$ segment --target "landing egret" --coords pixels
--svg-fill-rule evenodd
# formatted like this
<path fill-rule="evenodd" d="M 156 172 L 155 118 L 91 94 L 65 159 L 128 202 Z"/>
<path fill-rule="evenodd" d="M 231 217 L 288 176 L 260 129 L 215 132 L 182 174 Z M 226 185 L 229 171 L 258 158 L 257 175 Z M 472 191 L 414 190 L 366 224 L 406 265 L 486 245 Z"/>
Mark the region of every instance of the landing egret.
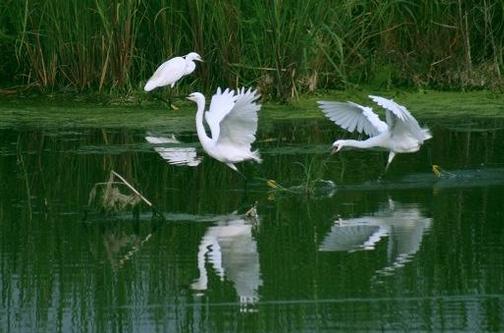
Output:
<path fill-rule="evenodd" d="M 145 91 L 149 92 L 156 88 L 170 85 L 172 89 L 176 82 L 184 76 L 192 73 L 196 67 L 195 61 L 203 61 L 199 54 L 192 52 L 182 57 L 175 57 L 166 61 L 158 67 L 152 76 L 147 82 L 144 88 Z"/>
<path fill-rule="evenodd" d="M 389 151 L 388 161 L 385 169 L 386 171 L 397 153 L 410 153 L 418 151 L 425 140 L 429 140 L 432 136 L 428 128 L 421 128 L 416 120 L 404 106 L 398 104 L 392 100 L 377 96 L 369 95 L 371 99 L 386 110 L 386 123 L 379 119 L 378 115 L 373 112 L 371 107 L 364 106 L 351 102 L 345 102 L 319 101 L 319 106 L 326 116 L 338 125 L 350 132 L 358 131 L 356 132 L 368 134 L 369 138 L 365 140 L 336 140 L 333 144 L 333 153 L 337 152 L 344 148 L 371 149 L 384 150 Z"/>
<path fill-rule="evenodd" d="M 219 87 L 216 93 L 212 98 L 208 112 L 205 113 L 205 96 L 197 91 L 191 94 L 186 98 L 197 103 L 196 121 L 197 135 L 205 151 L 213 158 L 224 163 L 232 169 L 240 173 L 234 164 L 240 162 L 248 160 L 253 160 L 259 163 L 262 162 L 258 150 L 251 151 L 251 145 L 255 140 L 255 135 L 257 128 L 258 117 L 257 113 L 262 106 L 256 102 L 260 96 L 256 90 L 242 88 L 235 93 L 233 90 L 226 89 L 222 92 Z M 210 128 L 211 137 L 208 136 L 204 128 L 203 117 Z"/>

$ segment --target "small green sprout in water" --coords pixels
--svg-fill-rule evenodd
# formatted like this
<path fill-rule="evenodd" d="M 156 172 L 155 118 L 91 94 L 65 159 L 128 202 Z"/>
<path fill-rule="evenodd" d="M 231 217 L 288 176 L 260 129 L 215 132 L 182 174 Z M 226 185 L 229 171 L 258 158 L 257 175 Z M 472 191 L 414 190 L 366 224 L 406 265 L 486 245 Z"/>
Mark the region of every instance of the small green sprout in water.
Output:
<path fill-rule="evenodd" d="M 318 168 L 313 168 L 313 159 L 307 166 L 299 162 L 294 163 L 301 166 L 304 172 L 304 177 L 303 182 L 299 185 L 288 187 L 281 186 L 275 179 L 269 179 L 265 182 L 267 186 L 272 189 L 272 194 L 277 193 L 283 193 L 304 194 L 308 196 L 331 196 L 335 188 L 333 181 L 324 180 L 319 176 L 322 172 L 325 165 L 323 162 Z M 274 194 L 269 197 L 272 201 L 274 198 Z"/>

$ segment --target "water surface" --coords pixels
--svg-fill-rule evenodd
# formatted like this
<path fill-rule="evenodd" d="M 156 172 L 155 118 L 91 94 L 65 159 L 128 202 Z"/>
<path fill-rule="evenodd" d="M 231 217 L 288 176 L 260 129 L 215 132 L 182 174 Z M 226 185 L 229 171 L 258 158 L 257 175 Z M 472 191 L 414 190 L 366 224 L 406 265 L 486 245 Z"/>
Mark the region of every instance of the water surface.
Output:
<path fill-rule="evenodd" d="M 143 122 L 141 126 L 121 126 L 121 118 L 136 117 L 137 110 L 126 110 L 117 120 L 108 114 L 102 121 L 72 123 L 73 115 L 59 112 L 56 121 L 4 121 L 0 133 L 0 331 L 162 331 L 273 332 L 355 330 L 409 330 L 504 331 L 504 129 L 504 121 L 496 118 L 462 117 L 419 119 L 430 127 L 434 137 L 417 153 L 398 156 L 384 177 L 385 153 L 348 151 L 329 156 L 330 143 L 338 136 L 348 136 L 319 115 L 306 117 L 278 116 L 291 110 L 266 110 L 261 120 L 257 145 L 265 159 L 262 165 L 241 164 L 240 169 L 249 179 L 246 187 L 242 178 L 224 165 L 205 156 L 197 167 L 169 165 L 145 139 L 147 132 L 179 140 L 155 147 L 194 149 L 202 156 L 194 131 L 192 113 L 155 115 L 164 121 Z M 106 214 L 87 204 L 94 184 L 108 181 L 111 170 L 116 170 L 153 202 L 162 217 L 156 217 L 144 203 L 134 214 L 130 209 Z M 442 177 L 436 177 L 431 170 L 432 163 L 442 167 Z M 287 190 L 272 189 L 265 184 L 269 178 Z"/>

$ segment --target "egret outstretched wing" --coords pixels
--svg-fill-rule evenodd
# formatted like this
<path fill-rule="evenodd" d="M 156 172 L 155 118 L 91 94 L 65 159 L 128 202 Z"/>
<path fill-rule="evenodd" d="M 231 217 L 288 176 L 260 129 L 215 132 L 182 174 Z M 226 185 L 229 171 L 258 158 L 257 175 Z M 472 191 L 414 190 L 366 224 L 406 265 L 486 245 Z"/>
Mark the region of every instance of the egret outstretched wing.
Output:
<path fill-rule="evenodd" d="M 184 58 L 180 57 L 176 57 L 169 60 L 160 65 L 151 77 L 147 82 L 144 88 L 145 91 L 150 91 L 158 87 L 169 85 L 174 86 L 175 82 L 181 78 L 185 73 L 185 68 L 186 62 Z"/>
<path fill-rule="evenodd" d="M 219 144 L 226 145 L 232 145 L 250 149 L 251 144 L 255 141 L 255 134 L 257 129 L 258 117 L 257 113 L 260 109 L 260 106 L 256 102 L 260 96 L 256 90 L 251 90 L 250 87 L 247 91 L 243 88 L 235 95 L 236 101 L 231 110 L 224 116 L 220 122 L 220 134 L 217 138 Z"/>
<path fill-rule="evenodd" d="M 369 95 L 370 98 L 376 103 L 382 107 L 387 111 L 386 116 L 387 122 L 391 129 L 393 136 L 394 132 L 394 129 L 399 130 L 408 130 L 414 138 L 415 138 L 421 143 L 431 137 L 430 133 L 426 130 L 422 129 L 419 125 L 417 121 L 405 107 L 399 104 L 392 100 L 377 96 Z M 396 123 L 400 122 L 401 124 Z"/>
<path fill-rule="evenodd" d="M 180 141 L 176 139 L 176 137 L 172 134 L 170 138 L 160 136 L 156 136 L 153 134 L 149 132 L 148 132 L 146 137 L 145 138 L 148 142 L 155 145 L 158 144 L 178 144 L 181 142 Z"/>
<path fill-rule="evenodd" d="M 346 102 L 318 101 L 319 106 L 327 117 L 338 125 L 350 132 L 356 131 L 360 133 L 364 133 L 370 136 L 375 136 L 387 130 L 388 126 L 386 123 L 379 119 L 378 115 L 375 114 L 370 107 L 366 107 L 352 102 Z"/>
<path fill-rule="evenodd" d="M 182 165 L 193 166 L 198 166 L 201 162 L 201 157 L 198 157 L 195 147 L 167 147 L 155 146 L 154 149 L 160 156 L 170 164 L 178 166 Z M 177 140 L 173 134 L 171 138 L 149 135 L 144 138 L 150 143 L 154 145 L 167 144 L 180 144 L 180 141 Z"/>
<path fill-rule="evenodd" d="M 382 237 L 372 236 L 380 234 L 381 230 L 380 226 L 363 224 L 357 224 L 353 225 L 349 223 L 344 225 L 334 224 L 331 230 L 324 238 L 319 248 L 319 251 L 349 251 L 363 249 L 371 249 Z"/>
<path fill-rule="evenodd" d="M 223 119 L 233 108 L 238 97 L 233 90 L 227 89 L 222 92 L 219 86 L 215 95 L 213 95 L 208 112 L 205 113 L 205 119 L 210 128 L 212 140 L 217 141 L 219 137 L 220 133 L 220 124 Z"/>

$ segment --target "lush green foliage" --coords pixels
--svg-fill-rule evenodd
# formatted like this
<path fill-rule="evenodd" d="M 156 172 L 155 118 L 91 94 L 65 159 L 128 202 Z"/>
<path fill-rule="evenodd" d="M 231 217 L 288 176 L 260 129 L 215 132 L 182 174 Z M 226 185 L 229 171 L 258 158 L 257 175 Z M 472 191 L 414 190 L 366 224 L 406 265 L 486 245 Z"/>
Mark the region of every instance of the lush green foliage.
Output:
<path fill-rule="evenodd" d="M 179 89 L 184 92 L 196 88 L 208 91 L 218 85 L 258 85 L 264 94 L 283 99 L 320 88 L 339 88 L 366 82 L 379 86 L 410 85 L 421 87 L 452 88 L 479 87 L 493 88 L 502 84 L 502 71 L 504 67 L 504 2 L 500 0 L 465 1 L 461 0 L 348 0 L 342 1 L 320 0 L 212 0 L 123 0 L 5 0 L 0 3 L 0 84 L 5 87 L 17 85 L 38 87 L 43 90 L 93 90 L 106 91 L 139 89 L 157 66 L 167 58 L 196 50 L 206 61 L 191 78 L 186 78 Z"/>

